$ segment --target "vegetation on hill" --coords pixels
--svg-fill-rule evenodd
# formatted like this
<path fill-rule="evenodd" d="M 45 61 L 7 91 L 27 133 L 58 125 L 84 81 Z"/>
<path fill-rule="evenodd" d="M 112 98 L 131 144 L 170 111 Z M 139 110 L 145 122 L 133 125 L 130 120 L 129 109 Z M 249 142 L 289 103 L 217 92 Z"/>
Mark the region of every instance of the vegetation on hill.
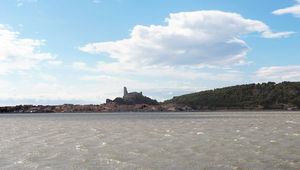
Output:
<path fill-rule="evenodd" d="M 170 100 L 165 101 L 164 103 L 168 103 L 183 104 L 199 109 L 206 109 L 229 108 L 236 108 L 245 109 L 250 108 L 273 109 L 287 109 L 296 107 L 300 108 L 300 82 L 284 82 L 277 84 L 273 82 L 268 82 L 270 83 L 254 84 L 240 85 L 229 87 L 199 92 L 176 97 Z"/>

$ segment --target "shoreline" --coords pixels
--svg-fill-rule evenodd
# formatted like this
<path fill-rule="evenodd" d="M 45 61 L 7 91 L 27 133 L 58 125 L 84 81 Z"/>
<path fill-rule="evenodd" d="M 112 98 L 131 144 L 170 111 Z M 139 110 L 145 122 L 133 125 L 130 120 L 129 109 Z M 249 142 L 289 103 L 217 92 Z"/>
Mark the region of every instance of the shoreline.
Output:
<path fill-rule="evenodd" d="M 165 105 L 148 105 L 144 104 L 132 105 L 119 105 L 107 106 L 107 104 L 95 105 L 77 105 L 68 104 L 64 105 L 28 105 L 6 106 L 0 106 L 0 115 L 3 114 L 51 114 L 64 113 L 68 114 L 75 113 L 93 113 L 97 114 L 106 113 L 194 113 L 199 112 L 203 113 L 222 112 L 282 112 L 289 112 L 291 113 L 296 112 L 300 112 L 300 109 L 269 109 L 253 108 L 249 109 L 235 108 L 234 109 L 230 108 L 226 109 L 222 108 L 218 109 L 219 108 L 213 109 L 192 109 L 191 107 L 184 105 L 171 104 Z"/>
<path fill-rule="evenodd" d="M 133 113 L 163 113 L 161 114 L 168 113 L 244 113 L 284 113 L 282 112 L 289 113 L 300 113 L 300 110 L 272 110 L 268 109 L 264 110 L 251 110 L 245 109 L 243 110 L 205 110 L 185 111 L 121 111 L 101 112 L 0 112 L 0 115 L 17 115 L 36 114 L 78 114 L 76 113 L 85 114 L 114 114 Z"/>

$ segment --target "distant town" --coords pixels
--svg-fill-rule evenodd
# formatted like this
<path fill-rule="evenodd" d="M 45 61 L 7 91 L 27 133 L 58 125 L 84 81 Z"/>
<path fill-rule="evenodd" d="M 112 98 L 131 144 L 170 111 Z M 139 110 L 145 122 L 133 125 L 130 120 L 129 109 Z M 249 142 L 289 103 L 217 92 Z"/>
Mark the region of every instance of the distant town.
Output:
<path fill-rule="evenodd" d="M 142 92 L 134 92 L 128 93 L 127 89 L 128 88 L 124 87 L 124 92 L 123 97 L 118 97 L 113 100 L 107 99 L 106 103 L 98 105 L 76 105 L 72 104 L 54 105 L 24 105 L 12 106 L 0 107 L 0 113 L 71 113 L 84 112 L 82 113 L 89 112 L 164 112 L 187 111 L 194 111 L 191 107 L 174 104 L 161 104 L 157 102 L 157 101 L 143 95 Z"/>

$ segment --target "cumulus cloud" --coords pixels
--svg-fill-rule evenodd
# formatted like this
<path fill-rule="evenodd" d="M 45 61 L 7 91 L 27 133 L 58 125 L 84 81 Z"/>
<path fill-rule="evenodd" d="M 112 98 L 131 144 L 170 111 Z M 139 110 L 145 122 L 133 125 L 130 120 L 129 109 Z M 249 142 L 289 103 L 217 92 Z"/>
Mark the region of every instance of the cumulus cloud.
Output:
<path fill-rule="evenodd" d="M 296 65 L 294 66 L 280 66 L 264 67 L 258 70 L 256 76 L 264 81 L 273 81 L 277 82 L 286 81 L 300 81 L 300 66 Z"/>
<path fill-rule="evenodd" d="M 296 17 L 300 18 L 300 0 L 297 0 L 298 3 L 295 5 L 294 6 L 281 9 L 276 10 L 272 12 L 273 14 L 278 15 L 288 14 L 292 14 Z"/>
<path fill-rule="evenodd" d="M 19 38 L 19 33 L 12 31 L 5 26 L 0 24 L 0 74 L 5 74 L 10 73 L 16 71 L 22 71 L 31 69 L 36 68 L 39 63 L 45 60 L 51 60 L 56 57 L 48 53 L 44 53 L 40 52 L 39 47 L 44 45 L 45 40 L 35 40 L 27 38 Z"/>
<path fill-rule="evenodd" d="M 91 83 L 102 84 L 105 91 L 112 92 L 124 85 L 135 87 L 140 87 L 140 90 L 147 91 L 147 89 L 162 91 L 155 94 L 151 93 L 153 97 L 161 100 L 172 97 L 177 94 L 183 94 L 187 92 L 194 92 L 206 88 L 202 86 L 210 82 L 231 85 L 247 81 L 243 72 L 235 71 L 232 67 L 244 65 L 250 63 L 247 59 L 246 55 L 250 49 L 246 43 L 242 38 L 249 34 L 257 33 L 261 38 L 276 38 L 287 37 L 294 32 L 280 32 L 274 33 L 267 25 L 260 21 L 247 19 L 238 14 L 219 11 L 197 11 L 195 12 L 184 12 L 171 14 L 166 20 L 166 25 L 153 25 L 147 26 L 137 25 L 131 30 L 129 38 L 121 40 L 108 42 L 91 43 L 79 48 L 81 51 L 96 55 L 102 53 L 107 54 L 116 61 L 112 62 L 99 61 L 94 67 L 90 67 L 87 63 L 81 62 L 74 62 L 72 66 L 76 69 L 92 72 L 92 75 L 83 76 L 82 79 Z M 144 80 L 145 78 L 153 80 L 153 81 Z M 109 89 L 105 88 L 109 84 Z"/>
<path fill-rule="evenodd" d="M 219 11 L 196 11 L 194 12 L 183 12 L 170 14 L 170 17 L 166 19 L 167 25 L 154 25 L 146 26 L 138 25 L 134 27 L 130 34 L 130 38 L 117 41 L 92 43 L 79 48 L 81 51 L 93 54 L 109 53 L 110 57 L 116 59 L 121 63 L 129 63 L 141 66 L 151 66 L 155 65 L 162 66 L 227 66 L 244 63 L 249 48 L 245 42 L 241 40 L 240 36 L 255 32 L 260 33 L 262 38 L 272 38 L 287 37 L 294 32 L 287 32 L 273 33 L 269 27 L 261 21 L 246 19 L 239 14 Z"/>

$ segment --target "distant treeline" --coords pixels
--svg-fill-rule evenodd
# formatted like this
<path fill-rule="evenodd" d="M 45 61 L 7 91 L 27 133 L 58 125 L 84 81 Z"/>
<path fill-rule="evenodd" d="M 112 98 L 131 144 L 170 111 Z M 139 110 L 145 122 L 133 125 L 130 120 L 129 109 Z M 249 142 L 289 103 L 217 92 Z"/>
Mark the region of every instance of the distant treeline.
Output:
<path fill-rule="evenodd" d="M 169 103 L 184 104 L 196 108 L 201 109 L 205 108 L 209 109 L 222 108 L 239 108 L 243 109 L 248 108 L 275 109 L 291 109 L 300 108 L 300 82 L 284 82 L 277 84 L 273 82 L 268 82 L 270 83 L 255 84 L 239 85 L 235 86 L 204 91 L 185 95 L 176 97 L 170 100 L 165 101 L 164 103 Z"/>

